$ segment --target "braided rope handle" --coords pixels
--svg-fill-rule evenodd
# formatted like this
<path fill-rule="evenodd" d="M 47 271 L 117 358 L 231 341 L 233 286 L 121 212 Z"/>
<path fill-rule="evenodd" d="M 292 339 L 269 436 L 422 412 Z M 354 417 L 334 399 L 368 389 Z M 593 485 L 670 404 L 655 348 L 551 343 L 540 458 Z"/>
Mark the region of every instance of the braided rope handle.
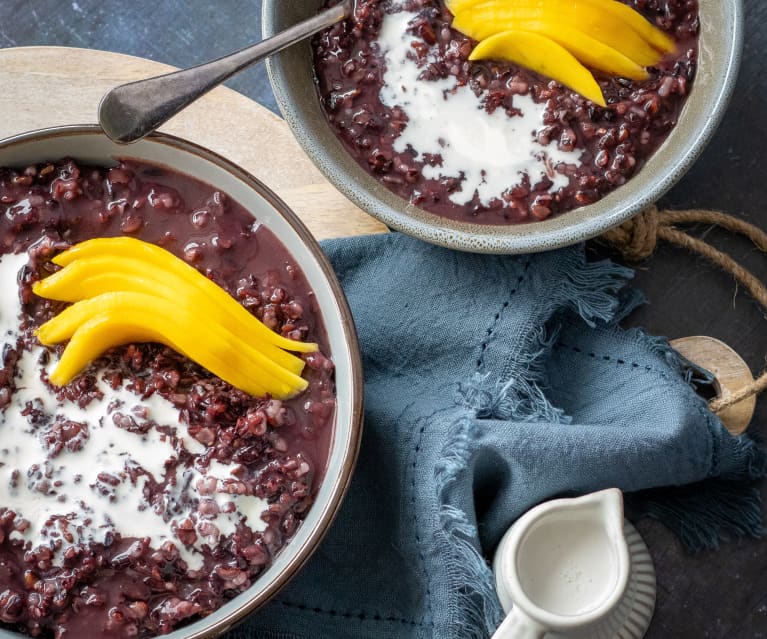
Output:
<path fill-rule="evenodd" d="M 767 312 L 767 286 L 729 256 L 703 241 L 693 237 L 678 229 L 675 225 L 692 224 L 712 224 L 747 237 L 761 251 L 767 253 L 767 233 L 752 224 L 721 212 L 695 209 L 675 211 L 667 210 L 659 211 L 654 205 L 622 225 L 603 234 L 600 238 L 617 251 L 628 261 L 636 262 L 649 258 L 653 253 L 659 240 L 687 249 L 706 258 L 734 277 Z M 716 414 L 743 400 L 767 390 L 767 370 L 751 383 L 727 396 L 714 399 L 708 405 Z"/>

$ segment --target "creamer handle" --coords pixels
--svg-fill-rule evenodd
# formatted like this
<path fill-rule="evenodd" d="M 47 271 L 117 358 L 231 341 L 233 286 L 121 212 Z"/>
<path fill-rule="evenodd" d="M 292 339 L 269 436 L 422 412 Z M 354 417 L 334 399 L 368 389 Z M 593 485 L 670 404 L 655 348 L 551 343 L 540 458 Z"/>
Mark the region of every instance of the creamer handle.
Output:
<path fill-rule="evenodd" d="M 546 630 L 528 617 L 515 606 L 500 625 L 492 637 L 492 639 L 543 639 Z"/>

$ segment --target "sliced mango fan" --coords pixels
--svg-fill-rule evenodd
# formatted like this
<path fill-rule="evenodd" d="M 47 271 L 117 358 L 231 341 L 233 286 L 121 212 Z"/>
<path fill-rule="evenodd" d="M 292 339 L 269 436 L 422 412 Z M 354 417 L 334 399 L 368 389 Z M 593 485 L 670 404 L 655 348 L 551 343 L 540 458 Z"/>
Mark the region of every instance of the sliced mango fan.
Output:
<path fill-rule="evenodd" d="M 300 376 L 306 363 L 290 351 L 307 353 L 318 351 L 317 344 L 288 339 L 274 332 L 252 315 L 225 291 L 194 268 L 161 247 L 129 237 L 88 239 L 59 254 L 51 260 L 62 269 L 35 284 L 32 291 L 43 298 L 74 303 L 40 327 L 36 334 L 42 344 L 51 345 L 70 340 L 49 379 L 54 385 L 66 385 L 92 361 L 112 347 L 137 342 L 156 342 L 164 344 L 191 359 L 234 386 L 252 395 L 286 399 L 304 390 L 308 382 Z"/>
<path fill-rule="evenodd" d="M 649 77 L 646 67 L 657 65 L 664 55 L 674 51 L 676 46 L 672 38 L 656 27 L 635 10 L 617 0 L 446 0 L 447 7 L 454 14 L 453 27 L 478 42 L 470 56 L 470 60 L 493 59 L 510 61 L 555 80 L 577 92 L 598 105 L 606 107 L 606 101 L 599 85 L 589 68 L 611 75 L 640 81 Z"/>

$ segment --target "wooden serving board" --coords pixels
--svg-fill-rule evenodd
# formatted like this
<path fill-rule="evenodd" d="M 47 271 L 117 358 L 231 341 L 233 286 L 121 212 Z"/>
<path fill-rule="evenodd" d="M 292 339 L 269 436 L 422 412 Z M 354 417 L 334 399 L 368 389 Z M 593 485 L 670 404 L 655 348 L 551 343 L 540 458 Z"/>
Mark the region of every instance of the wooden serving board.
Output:
<path fill-rule="evenodd" d="M 195 142 L 231 160 L 260 179 L 277 193 L 298 215 L 317 239 L 385 232 L 387 228 L 352 204 L 325 179 L 298 145 L 284 121 L 245 96 L 225 87 L 215 89 L 173 119 L 161 130 Z M 110 52 L 62 47 L 24 47 L 0 50 L 0 139 L 23 132 L 55 125 L 96 123 L 98 102 L 108 89 L 120 84 L 172 71 L 172 67 L 145 59 Z"/>
<path fill-rule="evenodd" d="M 298 215 L 317 239 L 352 236 L 387 231 L 386 227 L 359 209 L 338 192 L 318 171 L 297 143 L 285 122 L 252 100 L 228 88 L 218 87 L 174 118 L 161 130 L 188 139 L 223 155 L 259 178 L 276 192 Z M 24 47 L 0 50 L 0 139 L 26 131 L 58 125 L 96 123 L 98 102 L 108 89 L 119 84 L 172 71 L 173 67 L 145 59 L 110 52 L 62 47 Z M 722 381 L 722 392 L 727 393 L 752 377 L 734 352 L 727 353 L 718 348 L 712 356 L 708 338 L 689 338 L 679 347 L 689 359 L 704 366 L 717 362 L 728 371 L 729 364 L 721 359 L 725 354 L 739 376 Z M 755 404 L 754 400 L 740 404 L 722 417 L 733 432 L 742 432 L 751 420 Z"/>

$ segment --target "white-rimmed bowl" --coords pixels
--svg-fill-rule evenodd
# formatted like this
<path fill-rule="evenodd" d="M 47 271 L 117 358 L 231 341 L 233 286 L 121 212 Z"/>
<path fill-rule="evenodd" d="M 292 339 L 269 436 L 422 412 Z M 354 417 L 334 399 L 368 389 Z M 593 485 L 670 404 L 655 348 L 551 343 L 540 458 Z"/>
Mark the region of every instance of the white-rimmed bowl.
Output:
<path fill-rule="evenodd" d="M 302 223 L 278 197 L 254 177 L 222 157 L 202 147 L 172 136 L 156 134 L 130 146 L 119 146 L 109 140 L 96 125 L 58 127 L 18 135 L 0 142 L 0 166 L 24 167 L 30 164 L 70 157 L 82 163 L 102 166 L 114 164 L 116 158 L 135 159 L 165 166 L 211 185 L 231 196 L 273 232 L 300 265 L 316 298 L 326 329 L 332 358 L 335 364 L 337 406 L 327 464 L 313 504 L 295 535 L 279 553 L 272 564 L 251 587 L 207 617 L 162 636 L 168 639 L 211 639 L 223 633 L 276 594 L 298 571 L 319 543 L 338 510 L 351 478 L 361 436 L 363 379 L 357 339 L 349 307 L 332 269 L 317 243 Z M 22 635 L 6 630 L 0 630 L 0 638 L 17 639 Z"/>
<path fill-rule="evenodd" d="M 655 202 L 685 174 L 709 141 L 723 116 L 736 80 L 742 49 L 742 0 L 700 0 L 699 64 L 693 85 L 676 127 L 640 171 L 624 184 L 597 202 L 539 222 L 502 226 L 474 224 L 452 220 L 422 210 L 392 192 L 364 170 L 346 150 L 329 125 L 320 105 L 309 42 L 300 43 L 270 58 L 267 66 L 278 105 L 297 139 L 309 156 L 329 180 L 347 197 L 361 208 L 391 227 L 435 244 L 466 251 L 489 253 L 526 253 L 553 249 L 588 239 L 622 223 Z M 316 13 L 323 0 L 263 0 L 263 36 L 270 36 Z"/>

